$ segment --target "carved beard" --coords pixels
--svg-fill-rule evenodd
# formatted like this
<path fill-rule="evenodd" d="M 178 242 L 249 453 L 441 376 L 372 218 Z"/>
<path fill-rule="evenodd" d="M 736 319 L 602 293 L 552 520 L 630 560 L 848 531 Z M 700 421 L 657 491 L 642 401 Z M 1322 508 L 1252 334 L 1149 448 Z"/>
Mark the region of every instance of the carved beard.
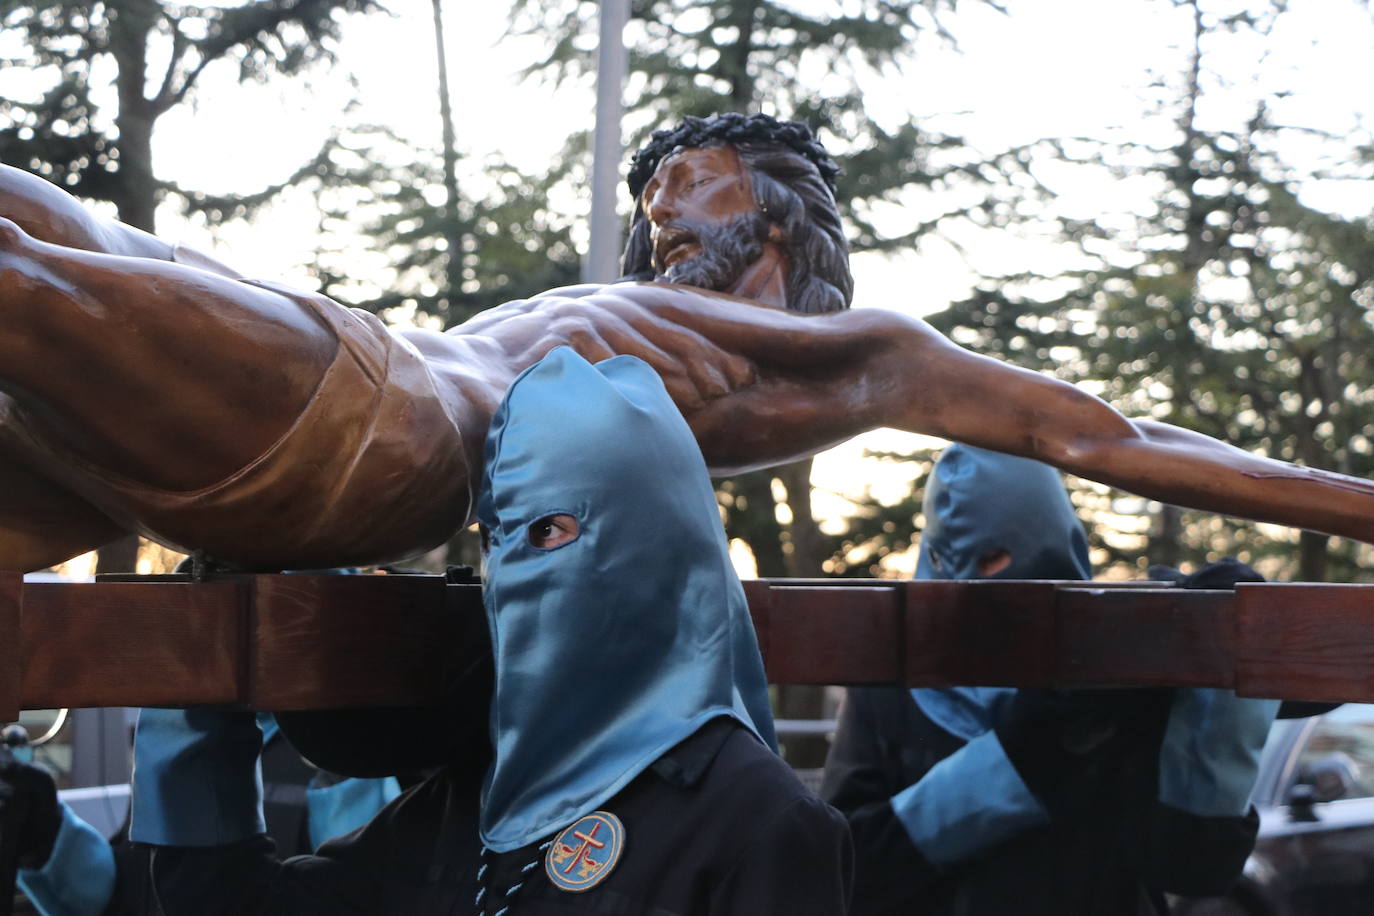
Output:
<path fill-rule="evenodd" d="M 657 276 L 658 280 L 714 291 L 727 291 L 763 253 L 763 246 L 768 236 L 769 223 L 762 213 L 756 211 L 738 215 L 725 224 L 677 220 L 669 224 L 675 228 L 688 230 L 700 246 L 700 252 L 692 257 L 678 262 Z"/>

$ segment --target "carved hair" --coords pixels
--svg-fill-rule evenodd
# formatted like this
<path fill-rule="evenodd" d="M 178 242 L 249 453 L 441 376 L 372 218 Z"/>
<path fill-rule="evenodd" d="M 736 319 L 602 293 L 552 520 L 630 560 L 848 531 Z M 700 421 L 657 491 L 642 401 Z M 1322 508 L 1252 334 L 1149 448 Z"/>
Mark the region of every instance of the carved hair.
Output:
<path fill-rule="evenodd" d="M 733 145 L 748 172 L 755 201 L 768 220 L 781 228 L 790 266 L 787 282 L 787 308 L 804 313 L 832 312 L 848 308 L 854 284 L 848 267 L 848 249 L 832 190 L 840 169 L 803 123 L 779 121 L 767 115 L 730 113 L 706 119 L 688 117 L 676 129 L 656 131 L 648 144 L 634 155 L 627 183 L 636 202 L 629 237 L 622 260 L 622 273 L 626 279 L 647 280 L 654 278 L 650 225 L 641 203 L 641 194 L 662 159 L 678 150 Z"/>

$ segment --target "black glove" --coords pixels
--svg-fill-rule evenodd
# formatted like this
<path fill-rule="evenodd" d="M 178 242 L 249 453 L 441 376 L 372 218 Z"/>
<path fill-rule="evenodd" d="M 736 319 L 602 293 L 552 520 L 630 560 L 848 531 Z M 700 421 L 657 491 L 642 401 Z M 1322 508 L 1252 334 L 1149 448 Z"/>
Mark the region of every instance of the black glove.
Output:
<path fill-rule="evenodd" d="M 1160 565 L 1153 565 L 1148 568 L 1147 575 L 1151 580 L 1172 582 L 1182 588 L 1227 590 L 1233 589 L 1237 583 L 1244 582 L 1258 583 L 1267 581 L 1251 567 L 1231 557 L 1226 557 L 1219 561 L 1206 564 L 1187 576 L 1176 568 Z"/>
<path fill-rule="evenodd" d="M 1001 745 L 1026 785 L 1056 819 L 1071 816 L 1092 804 L 1103 781 L 1112 777 L 1122 748 L 1135 740 L 1134 725 L 1150 716 L 1150 710 L 1163 704 L 1167 708 L 1167 695 L 1154 689 L 1085 689 L 1071 690 L 1021 688 L 995 730 Z"/>
<path fill-rule="evenodd" d="M 1146 574 L 1150 579 L 1173 582 L 1182 588 L 1215 589 L 1233 589 L 1237 582 L 1265 582 L 1265 578 L 1247 565 L 1229 557 L 1217 562 L 1205 565 L 1189 576 L 1174 568 L 1163 566 L 1150 566 Z M 1307 701 L 1283 701 L 1276 716 L 1281 719 L 1302 718 L 1320 715 L 1339 707 L 1341 703 L 1312 702 Z"/>
<path fill-rule="evenodd" d="M 47 863 L 55 844 L 62 820 L 61 809 L 52 777 L 44 769 L 18 761 L 8 747 L 0 742 L 0 833 L 10 833 L 13 839 L 6 839 L 5 845 L 14 850 L 15 864 L 22 869 L 38 869 Z"/>

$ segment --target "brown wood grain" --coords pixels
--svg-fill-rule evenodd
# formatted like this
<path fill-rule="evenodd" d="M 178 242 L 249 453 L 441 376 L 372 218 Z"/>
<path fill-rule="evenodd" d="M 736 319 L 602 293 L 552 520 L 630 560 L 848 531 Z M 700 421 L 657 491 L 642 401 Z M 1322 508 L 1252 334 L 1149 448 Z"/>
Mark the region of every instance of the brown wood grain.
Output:
<path fill-rule="evenodd" d="M 241 670 L 246 654 L 243 627 L 246 593 L 242 583 L 117 582 L 113 583 L 24 583 L 19 641 L 24 662 L 20 692 L 25 708 L 236 703 L 242 699 L 243 680 Z"/>
<path fill-rule="evenodd" d="M 249 685 L 248 705 L 258 709 L 297 710 L 317 708 L 323 695 L 340 707 L 421 704 L 441 694 L 449 668 L 464 647 L 454 615 L 448 614 L 448 587 L 440 576 L 261 575 L 253 577 L 254 597 L 250 626 Z"/>
<path fill-rule="evenodd" d="M 805 684 L 859 684 L 899 682 L 902 671 L 901 595 L 894 589 L 793 586 L 782 586 L 774 579 L 769 585 L 767 674 L 773 682 Z"/>
<path fill-rule="evenodd" d="M 934 686 L 947 684 L 1045 686 L 1052 684 L 1056 666 L 1055 583 L 1044 582 L 996 581 L 928 581 L 904 583 L 906 621 L 904 681 L 911 686 Z"/>
<path fill-rule="evenodd" d="M 1060 685 L 1157 685 L 1205 687 L 1230 687 L 1234 682 L 1235 621 L 1232 592 L 1170 589 L 1133 590 L 1066 587 L 1057 592 L 1057 636 L 1058 666 L 1053 680 Z"/>
<path fill-rule="evenodd" d="M 1317 584 L 1239 584 L 1236 591 L 1236 688 L 1245 695 L 1320 701 L 1374 700 L 1374 587 L 1357 585 Z"/>
<path fill-rule="evenodd" d="M 1244 695 L 1321 700 L 1374 701 L 1374 586 L 1241 584 L 1236 593 L 1137 588 L 1101 583 L 1009 582 L 910 582 L 765 580 L 744 583 L 770 680 L 781 683 L 1064 686 L 1098 685 L 1233 686 Z M 0 575 L 0 718 L 13 718 L 18 707 L 225 704 L 271 709 L 314 709 L 437 702 L 447 686 L 490 653 L 479 587 L 447 584 L 438 576 L 242 576 L 194 584 L 175 578 L 80 584 L 20 583 L 14 575 Z"/>
<path fill-rule="evenodd" d="M 769 582 L 764 580 L 745 580 L 742 585 L 754 625 L 761 656 L 767 669 L 771 655 L 771 595 Z"/>

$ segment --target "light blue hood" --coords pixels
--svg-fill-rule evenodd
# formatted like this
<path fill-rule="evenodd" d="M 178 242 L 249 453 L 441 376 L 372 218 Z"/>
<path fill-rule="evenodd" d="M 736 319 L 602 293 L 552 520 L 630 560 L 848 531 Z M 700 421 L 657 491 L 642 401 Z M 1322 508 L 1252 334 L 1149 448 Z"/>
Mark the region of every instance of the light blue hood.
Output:
<path fill-rule="evenodd" d="M 925 526 L 921 535 L 916 579 L 978 579 L 977 562 L 985 554 L 999 548 L 1011 552 L 1012 563 L 989 579 L 1091 579 L 1086 537 L 1065 492 L 1059 473 L 1051 467 L 1036 461 L 957 444 L 943 451 L 926 486 L 923 504 Z"/>
<path fill-rule="evenodd" d="M 1069 501 L 1058 471 L 1039 462 L 955 443 L 942 453 L 926 486 L 923 504 L 925 527 L 921 534 L 916 579 L 924 580 L 993 578 L 1000 579 L 1091 579 L 1086 536 Z M 1001 708 L 1015 694 L 1014 688 L 917 688 L 911 694 L 928 718 L 950 733 L 968 740 L 991 729 Z M 1012 558 L 1007 568 L 988 578 L 977 575 L 978 559 L 997 549 L 1007 550 Z"/>
<path fill-rule="evenodd" d="M 497 672 L 490 724 L 495 756 L 483 787 L 480 825 L 483 842 L 497 853 L 519 848 L 569 824 L 603 804 L 663 754 L 715 716 L 732 715 L 772 747 L 774 736 L 761 657 L 741 586 L 731 563 L 713 489 L 694 437 L 655 373 L 640 360 L 622 355 L 593 366 L 567 348 L 558 348 L 515 380 L 496 413 L 486 442 L 485 473 L 477 513 L 489 536 L 484 596 Z M 534 547 L 527 534 L 532 522 L 561 512 L 577 519 L 580 536 L 551 550 Z"/>

